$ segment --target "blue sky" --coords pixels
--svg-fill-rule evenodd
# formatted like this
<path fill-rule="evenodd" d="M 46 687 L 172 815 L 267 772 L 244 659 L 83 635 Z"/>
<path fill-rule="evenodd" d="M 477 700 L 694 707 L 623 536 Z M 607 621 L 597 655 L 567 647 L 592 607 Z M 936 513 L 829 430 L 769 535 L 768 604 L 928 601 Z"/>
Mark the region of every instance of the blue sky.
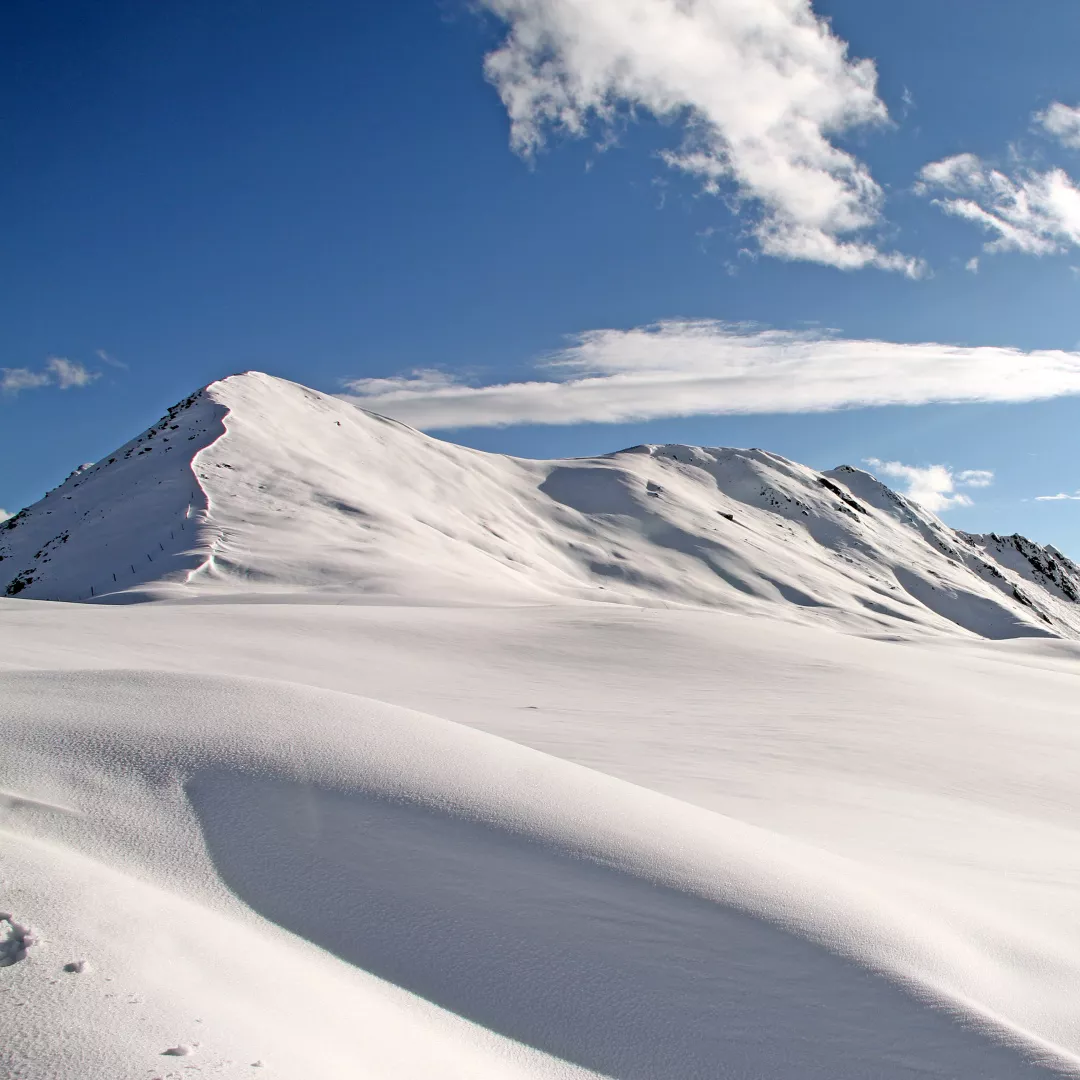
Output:
<path fill-rule="evenodd" d="M 1073 0 L 1043 0 L 1036 20 L 1014 6 L 973 1 L 881 3 L 708 0 L 396 0 L 395 4 L 273 1 L 14 2 L 3 41 L 4 236 L 0 419 L 0 509 L 18 510 L 83 462 L 101 457 L 199 384 L 254 367 L 356 399 L 475 447 L 534 456 L 589 454 L 645 441 L 761 446 L 819 467 L 876 460 L 889 481 L 926 499 L 958 528 L 1023 532 L 1080 557 L 1080 500 L 1041 498 L 1080 490 L 1080 191 L 1079 9 Z"/>

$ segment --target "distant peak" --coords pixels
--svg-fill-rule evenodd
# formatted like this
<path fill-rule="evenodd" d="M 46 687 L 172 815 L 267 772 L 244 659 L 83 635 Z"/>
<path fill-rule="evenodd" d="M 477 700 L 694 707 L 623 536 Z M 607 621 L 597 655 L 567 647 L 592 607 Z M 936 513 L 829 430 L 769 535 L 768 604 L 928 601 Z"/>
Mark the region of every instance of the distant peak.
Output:
<path fill-rule="evenodd" d="M 881 485 L 886 487 L 875 475 L 864 469 L 848 464 L 842 464 L 828 471 L 827 475 L 851 475 L 859 477 L 864 477 Z"/>

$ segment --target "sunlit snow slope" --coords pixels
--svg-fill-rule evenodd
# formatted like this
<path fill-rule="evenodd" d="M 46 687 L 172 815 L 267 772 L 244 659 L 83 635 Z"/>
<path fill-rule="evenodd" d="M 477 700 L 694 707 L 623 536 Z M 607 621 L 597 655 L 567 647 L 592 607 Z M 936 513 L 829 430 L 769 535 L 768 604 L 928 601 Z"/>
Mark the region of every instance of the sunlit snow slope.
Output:
<path fill-rule="evenodd" d="M 955 531 L 860 470 L 845 466 L 823 474 L 762 450 L 643 445 L 595 459 L 538 462 L 486 454 L 440 441 L 316 391 L 257 372 L 216 382 L 173 408 L 152 428 L 102 461 L 78 470 L 53 492 L 0 527 L 0 578 L 10 596 L 59 600 L 205 595 L 225 590 L 269 594 L 294 593 L 455 603 L 546 601 L 561 597 L 640 605 L 679 604 L 775 615 L 867 633 L 961 630 L 989 638 L 1080 634 L 1080 570 L 1061 554 L 1018 537 L 970 536 Z"/>
<path fill-rule="evenodd" d="M 1063 640 L 982 641 L 951 636 L 890 643 L 713 611 L 573 603 L 487 607 L 241 603 L 78 605 L 0 599 L 0 1065 L 0 1075 L 25 1080 L 212 1077 L 296 1080 L 560 1080 L 597 1075 L 627 1080 L 1034 1080 L 1059 1068 L 1080 1075 L 1080 929 L 1077 924 L 1080 737 L 1074 717 L 1080 646 Z"/>
<path fill-rule="evenodd" d="M 462 449 L 283 380 L 252 373 L 218 381 L 178 405 L 142 436 L 76 474 L 0 532 L 0 1078 L 15 1080 L 253 1080 L 1026 1080 L 1080 1072 L 1080 724 L 1079 571 L 1057 552 L 1015 537 L 958 534 L 858 469 L 819 473 L 762 451 L 662 446 L 573 461 L 530 462 Z"/>

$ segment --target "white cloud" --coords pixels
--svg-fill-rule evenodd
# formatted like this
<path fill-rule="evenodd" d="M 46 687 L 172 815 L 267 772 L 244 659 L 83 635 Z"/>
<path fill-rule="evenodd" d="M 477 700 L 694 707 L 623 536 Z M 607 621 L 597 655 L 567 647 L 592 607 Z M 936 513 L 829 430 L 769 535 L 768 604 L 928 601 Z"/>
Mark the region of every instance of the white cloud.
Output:
<path fill-rule="evenodd" d="M 896 461 L 885 462 L 875 458 L 868 458 L 865 462 L 881 475 L 904 482 L 905 487 L 903 494 L 931 512 L 936 513 L 960 506 L 968 506 L 972 504 L 970 497 L 956 489 L 962 487 L 983 488 L 993 483 L 994 473 L 988 470 L 966 470 L 955 474 L 948 465 L 909 466 Z"/>
<path fill-rule="evenodd" d="M 81 363 L 61 357 L 50 357 L 46 362 L 44 368 L 37 371 L 27 368 L 0 368 L 0 392 L 13 395 L 25 390 L 35 389 L 47 386 L 55 386 L 62 390 L 85 387 L 98 378 L 100 373 L 88 371 Z"/>
<path fill-rule="evenodd" d="M 346 398 L 361 406 L 427 429 L 521 424 L 561 424 L 639 420 L 676 416 L 827 411 L 860 406 L 917 405 L 938 402 L 1021 402 L 1080 393 L 1080 352 L 1046 351 L 839 339 L 822 333 L 766 330 L 705 320 L 665 322 L 629 330 L 595 330 L 578 336 L 570 345 L 541 364 L 547 378 L 485 386 L 466 385 L 443 373 L 424 372 L 388 379 L 358 379 L 346 383 Z"/>
<path fill-rule="evenodd" d="M 1053 501 L 1076 500 L 1080 500 L 1080 490 L 1071 494 L 1067 493 L 1058 493 L 1053 495 L 1041 496 L 1036 496 L 1035 501 Z"/>
<path fill-rule="evenodd" d="M 0 507 L 0 522 L 2 522 L 14 515 Z"/>
<path fill-rule="evenodd" d="M 1062 169 L 1054 168 L 1042 173 L 1028 169 L 1019 169 L 1011 176 L 989 167 L 974 154 L 960 154 L 926 165 L 921 171 L 916 190 L 923 195 L 938 191 L 949 193 L 944 197 L 934 199 L 935 204 L 949 214 L 966 219 L 997 236 L 983 247 L 988 253 L 1013 250 L 1035 255 L 1058 253 L 1072 246 L 1080 246 L 1080 189 Z"/>
<path fill-rule="evenodd" d="M 647 112 L 678 129 L 681 145 L 661 155 L 669 166 L 701 178 L 708 192 L 733 191 L 736 202 L 753 201 L 758 211 L 752 229 L 764 253 L 785 259 L 814 261 L 846 269 L 875 266 L 916 276 L 924 269 L 915 258 L 880 251 L 865 233 L 880 221 L 881 190 L 862 161 L 833 144 L 832 137 L 856 126 L 887 123 L 887 109 L 876 93 L 876 71 L 871 61 L 849 59 L 846 43 L 813 10 L 807 0 L 505 0 L 477 0 L 509 26 L 505 42 L 486 57 L 485 70 L 509 112 L 513 149 L 529 158 L 542 147 L 550 130 L 583 137 L 595 121 L 606 128 L 609 139 L 616 123 Z"/>
<path fill-rule="evenodd" d="M 348 380 L 345 384 L 349 390 L 358 395 L 373 398 L 378 398 L 402 392 L 412 395 L 439 394 L 443 391 L 459 389 L 460 385 L 452 375 L 435 369 L 414 369 L 407 373 L 391 377 Z"/>
<path fill-rule="evenodd" d="M 62 389 L 86 386 L 97 378 L 99 374 L 88 371 L 82 364 L 60 357 L 51 357 L 46 364 L 46 368 L 58 387 Z"/>
<path fill-rule="evenodd" d="M 103 349 L 95 349 L 95 354 L 102 362 L 114 367 L 127 370 L 128 365 L 118 359 Z"/>
<path fill-rule="evenodd" d="M 1054 136 L 1066 147 L 1080 150 L 1080 106 L 1071 107 L 1055 101 L 1045 110 L 1034 115 L 1035 121 L 1048 133 Z"/>
<path fill-rule="evenodd" d="M 36 372 L 26 368 L 6 368 L 0 368 L 0 390 L 7 394 L 16 394 L 24 390 L 33 389 L 48 385 L 51 381 L 51 376 L 46 372 Z"/>
<path fill-rule="evenodd" d="M 965 265 L 965 269 L 970 273 L 977 274 L 979 269 L 979 258 L 976 256 L 968 260 Z"/>
<path fill-rule="evenodd" d="M 994 482 L 994 475 L 993 471 L 987 470 L 965 470 L 956 474 L 955 479 L 959 485 L 964 486 L 977 488 L 988 487 Z"/>

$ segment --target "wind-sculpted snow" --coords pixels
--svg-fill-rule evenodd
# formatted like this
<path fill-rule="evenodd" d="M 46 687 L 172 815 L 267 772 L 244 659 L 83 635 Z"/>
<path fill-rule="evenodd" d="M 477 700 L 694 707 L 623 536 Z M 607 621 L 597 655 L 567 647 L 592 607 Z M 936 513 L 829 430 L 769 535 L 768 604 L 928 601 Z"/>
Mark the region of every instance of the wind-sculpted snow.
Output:
<path fill-rule="evenodd" d="M 41 940 L 3 988 L 19 1006 L 0 1012 L 0 1065 L 23 1080 L 145 1074 L 172 1057 L 188 1057 L 209 1075 L 248 1076 L 254 1062 L 281 1077 L 565 1077 L 599 1075 L 639 1080 L 764 1076 L 781 1080 L 1031 1077 L 1073 1067 L 1071 1013 L 1080 966 L 1076 943 L 1014 920 L 957 888 L 765 828 L 458 724 L 342 693 L 285 682 L 140 671 L 41 671 L 10 671 L 0 679 L 6 743 L 0 785 L 26 797 L 3 821 L 4 900 L 33 922 Z M 138 614 L 89 610 L 100 627 Z M 63 970 L 75 955 L 90 962 L 77 976 Z"/>
<path fill-rule="evenodd" d="M 515 603 L 581 599 L 639 606 L 699 606 L 782 618 L 872 635 L 964 633 L 989 638 L 1080 635 L 1080 571 L 1058 553 L 1017 537 L 1011 542 L 959 533 L 859 470 L 845 466 L 823 474 L 765 451 L 679 446 L 642 446 L 594 459 L 541 462 L 485 454 L 436 440 L 334 398 L 257 372 L 216 382 L 175 408 L 158 425 L 105 460 L 79 472 L 40 502 L 0 526 L 0 576 L 10 597 L 73 600 L 289 594 L 355 602 Z"/>

